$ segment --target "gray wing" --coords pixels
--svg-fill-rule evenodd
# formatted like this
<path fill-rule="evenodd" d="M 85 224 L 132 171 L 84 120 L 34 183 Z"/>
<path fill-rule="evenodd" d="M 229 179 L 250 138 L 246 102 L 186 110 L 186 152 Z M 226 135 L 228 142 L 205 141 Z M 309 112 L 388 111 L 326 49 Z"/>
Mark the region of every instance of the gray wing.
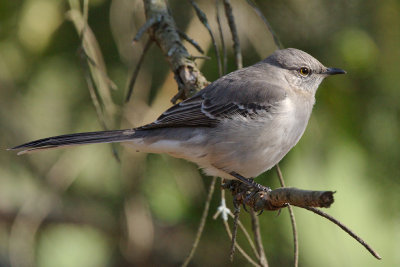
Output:
<path fill-rule="evenodd" d="M 137 128 L 137 130 L 143 130 L 159 128 L 178 127 L 215 127 L 221 120 L 230 118 L 234 116 L 253 117 L 260 116 L 271 109 L 275 105 L 282 101 L 286 96 L 284 90 L 268 82 L 267 73 L 254 67 L 249 67 L 229 74 L 219 79 L 208 86 L 192 97 L 180 103 L 173 106 L 167 110 L 154 122 L 144 126 Z"/>

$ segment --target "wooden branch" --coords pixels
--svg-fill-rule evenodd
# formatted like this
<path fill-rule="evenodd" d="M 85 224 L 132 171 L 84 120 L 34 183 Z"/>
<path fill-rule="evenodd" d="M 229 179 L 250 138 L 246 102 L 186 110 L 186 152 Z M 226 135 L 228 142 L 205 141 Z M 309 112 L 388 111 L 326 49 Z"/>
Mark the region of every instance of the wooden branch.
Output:
<path fill-rule="evenodd" d="M 331 216 L 316 208 L 317 207 L 323 207 L 328 208 L 334 201 L 333 194 L 336 192 L 330 191 L 314 191 L 283 187 L 274 190 L 264 191 L 255 190 L 237 180 L 228 180 L 222 186 L 223 189 L 229 189 L 234 197 L 234 203 L 246 205 L 250 207 L 255 211 L 272 210 L 277 210 L 292 205 L 300 207 L 311 211 L 329 220 L 338 226 L 366 248 L 376 259 L 381 259 L 381 256 L 368 244 L 341 222 Z"/>
<path fill-rule="evenodd" d="M 287 187 L 283 188 L 280 188 L 268 191 L 254 191 L 246 185 L 238 181 L 230 180 L 225 182 L 223 188 L 230 190 L 235 198 L 235 200 L 252 208 L 256 211 L 269 210 L 277 210 L 281 208 L 287 207 L 287 204 L 302 207 L 329 207 L 334 202 L 333 191 L 313 191 Z"/>
<path fill-rule="evenodd" d="M 368 250 L 376 259 L 381 260 L 382 258 L 373 248 L 360 237 L 351 230 L 346 226 L 339 221 L 328 214 L 322 211 L 315 208 L 309 207 L 304 207 L 304 208 L 313 212 L 329 220 L 338 226 L 353 238 Z"/>
<path fill-rule="evenodd" d="M 224 4 L 225 12 L 231 32 L 233 42 L 233 46 L 235 55 L 235 58 L 237 69 L 241 69 L 243 66 L 242 57 L 239 39 L 237 30 L 234 18 L 232 7 L 230 1 L 231 0 L 224 0 Z"/>
<path fill-rule="evenodd" d="M 178 94 L 170 100 L 174 103 L 179 99 L 185 99 L 191 96 L 209 84 L 209 83 L 199 70 L 186 49 L 183 45 L 174 21 L 169 12 L 167 4 L 165 0 L 144 0 L 145 14 L 148 22 L 159 21 L 156 23 L 145 23 L 145 25 L 151 25 L 150 27 L 146 28 L 149 35 L 160 48 L 171 69 L 174 73 L 178 86 Z"/>

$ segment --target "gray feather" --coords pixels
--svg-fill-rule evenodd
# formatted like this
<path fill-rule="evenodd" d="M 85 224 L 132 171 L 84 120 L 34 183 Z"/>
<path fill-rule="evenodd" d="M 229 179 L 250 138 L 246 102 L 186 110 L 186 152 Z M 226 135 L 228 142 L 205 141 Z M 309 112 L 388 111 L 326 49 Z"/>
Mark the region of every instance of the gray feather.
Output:
<path fill-rule="evenodd" d="M 286 96 L 285 90 L 280 87 L 273 84 L 268 80 L 268 72 L 261 68 L 255 66 L 251 66 L 231 73 L 217 80 L 192 97 L 170 108 L 161 115 L 155 122 L 138 128 L 138 130 L 145 130 L 158 128 L 181 127 L 215 127 L 221 120 L 230 119 L 239 115 L 245 117 L 256 117 L 262 111 L 268 112 L 272 107 L 282 101 Z M 250 88 L 254 94 L 247 94 Z"/>

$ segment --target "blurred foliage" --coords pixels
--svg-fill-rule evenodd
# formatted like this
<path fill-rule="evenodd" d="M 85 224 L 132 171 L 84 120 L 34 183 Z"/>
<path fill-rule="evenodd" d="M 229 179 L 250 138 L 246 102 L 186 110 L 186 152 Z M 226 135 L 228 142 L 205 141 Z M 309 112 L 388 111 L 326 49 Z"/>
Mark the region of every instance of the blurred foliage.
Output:
<path fill-rule="evenodd" d="M 202 176 L 194 164 L 160 155 L 144 155 L 126 147 L 118 149 L 122 163 L 116 162 L 109 145 L 88 146 L 64 150 L 51 151 L 20 157 L 4 149 L 33 139 L 72 132 L 100 130 L 101 126 L 89 94 L 79 54 L 80 41 L 73 24 L 65 18 L 69 7 L 68 2 L 49 0 L 0 1 L 0 194 L 0 266 L 174 266 L 182 262 L 188 253 L 197 229 L 210 179 Z M 282 1 L 257 1 L 285 46 L 303 49 L 327 65 L 347 69 L 348 75 L 325 80 L 317 94 L 317 102 L 307 130 L 301 141 L 283 161 L 281 166 L 288 185 L 306 189 L 337 190 L 336 201 L 328 212 L 357 232 L 384 257 L 379 263 L 353 240 L 331 223 L 304 210 L 295 209 L 299 228 L 300 266 L 399 266 L 400 212 L 400 74 L 400 1 L 354 0 L 325 1 L 311 0 L 286 0 Z M 131 40 L 145 19 L 141 1 L 118 0 L 110 1 L 89 1 L 89 24 L 99 43 L 109 75 L 119 88 L 110 94 L 118 108 L 115 118 L 122 128 L 134 127 L 153 120 L 167 107 L 177 88 L 175 81 L 158 48 L 153 45 L 139 74 L 131 102 L 123 103 L 129 78 L 142 51 L 145 39 L 132 47 Z M 267 56 L 275 49 L 271 36 L 262 22 L 244 1 L 234 0 L 233 5 L 242 46 L 244 65 L 249 65 Z M 292 266 L 292 234 L 287 212 L 280 214 L 266 212 L 260 217 L 262 236 L 270 266 Z M 199 43 L 213 59 L 197 62 L 208 79 L 213 80 L 219 76 L 209 36 L 186 1 L 170 0 L 170 6 L 178 26 Z M 230 242 L 221 222 L 208 218 L 205 232 L 193 261 L 192 266 L 231 266 L 228 257 Z M 214 0 L 197 1 L 208 17 L 213 30 L 217 31 Z M 223 30 L 227 41 L 229 70 L 234 70 L 232 46 L 225 18 L 223 18 Z M 259 177 L 258 182 L 275 187 L 279 186 L 273 170 Z M 211 214 L 216 210 L 220 199 L 218 189 L 211 204 Z M 238 253 L 233 265 L 241 266 L 247 263 Z M 244 212 L 240 218 L 249 227 L 249 216 Z M 250 249 L 240 233 L 238 239 L 245 249 Z M 186 45 L 192 54 L 199 55 L 191 46 Z"/>

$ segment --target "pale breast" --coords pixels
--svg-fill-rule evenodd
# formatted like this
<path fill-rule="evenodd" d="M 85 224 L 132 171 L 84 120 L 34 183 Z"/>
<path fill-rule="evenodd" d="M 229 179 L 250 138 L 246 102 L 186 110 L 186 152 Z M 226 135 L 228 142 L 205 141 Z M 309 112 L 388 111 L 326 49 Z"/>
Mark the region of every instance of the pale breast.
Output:
<path fill-rule="evenodd" d="M 297 143 L 304 132 L 311 112 L 312 106 L 298 106 L 288 98 L 281 103 L 277 109 L 271 112 L 268 117 L 261 118 L 256 121 L 243 122 L 241 125 L 237 125 L 236 132 L 237 140 L 231 140 L 230 151 L 227 151 L 226 145 L 223 149 L 227 155 L 220 157 L 220 165 L 226 168 L 237 172 L 246 177 L 255 177 L 276 165 Z M 229 142 L 223 142 L 227 145 Z"/>

